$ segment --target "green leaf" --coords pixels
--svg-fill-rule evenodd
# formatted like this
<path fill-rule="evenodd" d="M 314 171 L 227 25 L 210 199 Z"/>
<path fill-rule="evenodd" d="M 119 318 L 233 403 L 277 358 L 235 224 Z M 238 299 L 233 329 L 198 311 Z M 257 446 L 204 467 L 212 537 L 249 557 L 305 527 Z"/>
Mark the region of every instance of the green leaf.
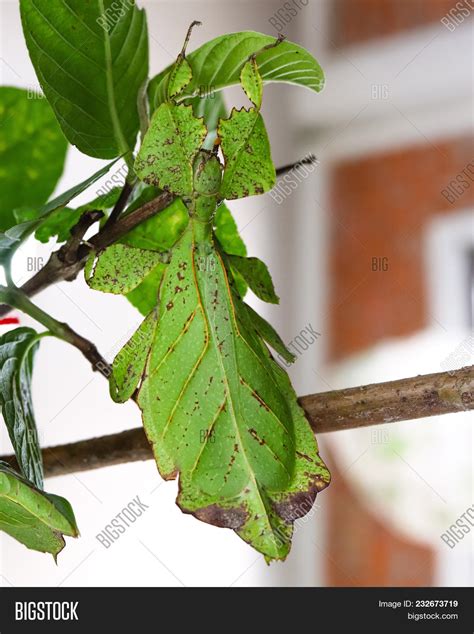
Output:
<path fill-rule="evenodd" d="M 151 271 L 155 268 L 157 264 L 163 261 L 163 255 L 159 252 L 140 249 L 123 244 L 117 243 L 112 245 L 99 254 L 93 265 L 89 265 L 86 272 L 86 282 L 92 289 L 117 294 L 125 294 L 136 288 Z"/>
<path fill-rule="evenodd" d="M 160 292 L 159 318 L 138 394 L 138 404 L 142 410 L 145 429 L 154 451 L 159 470 L 164 478 L 169 479 L 180 473 L 180 491 L 177 502 L 181 509 L 215 525 L 233 528 L 245 540 L 270 559 L 283 559 L 289 551 L 293 521 L 309 511 L 317 492 L 327 485 L 328 473 L 318 455 L 314 437 L 283 372 L 271 359 L 263 343 L 256 333 L 240 300 L 230 294 L 224 265 L 211 244 L 195 242 L 192 223 L 174 249 L 171 262 L 166 269 Z M 202 267 L 198 264 L 203 257 L 213 261 L 211 265 Z"/>
<path fill-rule="evenodd" d="M 58 243 L 66 242 L 70 236 L 70 231 L 79 221 L 83 212 L 78 209 L 72 209 L 65 207 L 53 211 L 49 216 L 35 232 L 35 238 L 42 243 L 47 243 L 51 238 L 56 237 Z"/>
<path fill-rule="evenodd" d="M 248 305 L 244 304 L 248 313 L 253 326 L 262 339 L 272 348 L 288 363 L 293 363 L 296 358 L 294 354 L 290 352 L 274 328 L 262 317 Z"/>
<path fill-rule="evenodd" d="M 1 410 L 18 463 L 24 476 L 39 488 L 43 488 L 43 473 L 42 460 L 33 408 L 31 393 L 31 385 L 34 356 L 38 346 L 38 333 L 30 328 L 21 327 L 6 333 L 0 337 L 0 402 Z"/>
<path fill-rule="evenodd" d="M 163 191 L 157 187 L 147 185 L 138 180 L 131 195 L 129 203 L 125 210 L 124 215 L 132 212 L 140 207 L 144 204 L 150 201 L 159 196 Z"/>
<path fill-rule="evenodd" d="M 169 75 L 168 82 L 168 99 L 176 96 L 183 91 L 186 86 L 188 85 L 192 78 L 192 70 L 188 62 L 184 57 L 179 57 Z"/>
<path fill-rule="evenodd" d="M 116 402 L 122 403 L 130 399 L 135 391 L 142 376 L 156 326 L 157 317 L 156 310 L 152 310 L 140 326 L 114 359 L 112 366 L 112 372 L 109 380 L 111 397 Z M 155 306 L 157 301 L 155 297 Z"/>
<path fill-rule="evenodd" d="M 179 195 L 191 195 L 193 186 L 193 159 L 204 141 L 207 131 L 203 121 L 194 117 L 192 107 L 183 105 L 177 106 L 171 103 L 163 103 L 154 114 L 135 162 L 135 170 L 138 177 L 147 184 L 157 186 Z"/>
<path fill-rule="evenodd" d="M 61 497 L 41 491 L 12 470 L 4 463 L 0 462 L 0 529 L 29 548 L 41 552 L 51 553 L 55 559 L 65 545 L 64 535 L 75 537 L 79 534 L 73 511 L 68 501 Z"/>
<path fill-rule="evenodd" d="M 40 83 L 68 140 L 86 155 L 107 159 L 121 155 L 134 148 L 139 125 L 137 105 L 138 91 L 148 75 L 148 38 L 145 12 L 138 9 L 132 0 L 69 0 L 62 2 L 47 0 L 19 0 L 24 33 L 31 59 Z"/>
<path fill-rule="evenodd" d="M 67 147 L 67 142 L 47 101 L 40 98 L 29 98 L 26 90 L 9 87 L 0 87 L 0 161 L 3 166 L 0 170 L 0 231 L 4 231 L 16 223 L 12 210 L 20 206 L 37 207 L 45 203 L 55 188 L 63 170 Z"/>
<path fill-rule="evenodd" d="M 274 362 L 271 362 L 274 375 L 281 391 L 286 397 L 291 413 L 295 430 L 295 465 L 291 481 L 285 491 L 272 491 L 270 498 L 272 506 L 268 505 L 275 526 L 273 533 L 276 549 L 285 556 L 289 551 L 293 529 L 293 522 L 307 514 L 311 509 L 318 493 L 325 489 L 330 483 L 331 479 L 330 473 L 320 456 L 317 441 L 302 409 L 298 404 L 296 394 L 285 371 Z M 253 540 L 259 541 L 261 537 L 255 525 L 242 528 L 241 537 L 252 544 Z M 267 562 L 271 561 L 272 555 L 265 554 Z"/>
<path fill-rule="evenodd" d="M 13 209 L 13 213 L 15 220 L 15 224 L 21 224 L 36 219 L 38 211 L 36 208 L 30 207 L 20 207 Z"/>
<path fill-rule="evenodd" d="M 185 87 L 189 84 L 192 78 L 192 70 L 185 57 L 186 49 L 190 39 L 192 31 L 194 27 L 202 24 L 198 21 L 193 21 L 193 23 L 189 26 L 182 49 L 175 62 L 171 68 L 167 78 L 167 100 L 169 100 L 181 93 Z"/>
<path fill-rule="evenodd" d="M 248 290 L 248 286 L 245 280 L 238 271 L 230 267 L 230 274 L 233 281 L 235 285 L 235 288 L 240 298 L 242 299 L 245 297 Z"/>
<path fill-rule="evenodd" d="M 257 62 L 255 58 L 251 58 L 243 66 L 240 77 L 241 84 L 248 98 L 254 105 L 258 109 L 260 109 L 263 95 L 263 81 L 260 75 Z"/>
<path fill-rule="evenodd" d="M 38 210 L 35 219 L 13 226 L 4 233 L 0 233 L 0 264 L 11 258 L 16 249 L 21 243 L 25 239 L 34 231 L 56 210 L 60 208 L 64 208 L 71 200 L 79 195 L 108 172 L 118 159 L 116 159 L 99 170 L 86 180 L 68 190 L 47 203 Z"/>
<path fill-rule="evenodd" d="M 51 238 L 56 237 L 58 244 L 69 240 L 71 230 L 79 221 L 83 213 L 94 210 L 106 211 L 112 208 L 117 201 L 120 195 L 121 189 L 117 187 L 112 189 L 108 192 L 97 197 L 91 201 L 75 209 L 65 207 L 54 210 L 35 232 L 35 238 L 43 243 L 47 243 Z"/>
<path fill-rule="evenodd" d="M 248 258 L 230 255 L 228 258 L 232 267 L 238 271 L 242 276 L 256 296 L 266 302 L 277 304 L 280 298 L 276 295 L 271 276 L 265 263 L 255 257 Z"/>
<path fill-rule="evenodd" d="M 102 195 L 101 194 L 90 201 L 80 206 L 77 210 L 83 213 L 88 211 L 99 210 L 104 211 L 110 209 L 117 203 L 122 191 L 121 187 L 114 187 Z"/>
<path fill-rule="evenodd" d="M 222 93 L 220 92 L 214 92 L 210 94 L 202 97 L 198 96 L 186 100 L 186 105 L 191 104 L 193 108 L 193 113 L 196 118 L 202 117 L 206 126 L 208 133 L 202 147 L 206 149 L 212 149 L 217 137 L 217 127 L 219 119 L 227 117 L 227 111 Z"/>
<path fill-rule="evenodd" d="M 215 227 L 214 230 L 216 236 L 225 253 L 243 257 L 247 256 L 247 250 L 245 244 L 238 231 L 237 225 L 228 207 L 223 202 L 218 208 L 215 215 L 214 222 Z"/>
<path fill-rule="evenodd" d="M 133 247 L 163 252 L 171 248 L 181 236 L 189 221 L 188 211 L 181 199 L 175 199 L 166 209 L 137 226 L 122 238 L 121 242 Z M 125 295 L 132 305 L 136 307 L 143 315 L 147 315 L 156 306 L 159 286 L 166 266 L 160 263 L 156 265 L 137 287 Z M 154 198 L 159 194 L 159 190 L 151 186 L 145 188 L 138 197 L 127 210 L 127 213 Z"/>
<path fill-rule="evenodd" d="M 138 248 L 159 251 L 164 251 L 172 247 L 176 242 L 183 232 L 189 221 L 189 217 L 187 209 L 181 199 L 175 199 L 170 205 L 160 212 L 144 222 L 138 225 L 124 236 L 121 241 L 125 244 Z M 147 192 L 143 192 L 144 198 Z M 154 194 L 151 198 L 155 198 Z"/>
<path fill-rule="evenodd" d="M 270 190 L 274 186 L 276 178 L 275 169 L 272 161 L 269 141 L 261 114 L 254 109 L 247 110 L 243 108 L 237 111 L 234 107 L 228 119 L 221 119 L 218 128 L 218 133 L 225 162 L 225 168 L 220 192 L 222 197 L 226 199 L 235 199 L 263 193 Z"/>
<path fill-rule="evenodd" d="M 245 257 L 247 254 L 247 249 L 240 235 L 235 221 L 228 207 L 222 202 L 217 209 L 214 219 L 214 234 L 223 250 L 226 254 L 236 255 Z M 248 287 L 244 279 L 236 269 L 229 267 L 229 269 L 235 284 L 238 293 L 241 298 L 245 297 Z"/>
<path fill-rule="evenodd" d="M 240 74 L 242 67 L 252 54 L 262 51 L 256 56 L 263 82 L 283 82 L 303 86 L 317 92 L 321 91 L 324 85 L 324 74 L 318 63 L 311 54 L 302 47 L 286 40 L 271 48 L 263 51 L 260 49 L 275 42 L 277 38 L 252 31 L 243 31 L 218 37 L 208 42 L 193 52 L 187 55 L 187 59 L 193 71 L 193 78 L 180 96 L 184 98 L 197 95 L 205 89 L 209 91 L 217 91 L 240 82 Z M 150 103 L 156 109 L 166 98 L 167 76 L 172 67 L 170 66 L 152 79 L 149 86 Z"/>
<path fill-rule="evenodd" d="M 157 303 L 160 284 L 166 267 L 164 264 L 159 264 L 151 271 L 135 289 L 125 295 L 127 299 L 142 315 L 146 315 L 155 308 Z"/>

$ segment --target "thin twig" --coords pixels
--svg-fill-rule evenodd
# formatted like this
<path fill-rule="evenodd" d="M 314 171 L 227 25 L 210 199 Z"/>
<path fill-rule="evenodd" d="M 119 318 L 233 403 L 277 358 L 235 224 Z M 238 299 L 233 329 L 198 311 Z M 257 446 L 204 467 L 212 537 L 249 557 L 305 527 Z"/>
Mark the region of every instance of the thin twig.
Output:
<path fill-rule="evenodd" d="M 101 219 L 104 215 L 102 211 L 93 210 L 91 211 L 87 211 L 81 215 L 79 222 L 70 230 L 71 236 L 65 244 L 61 248 L 58 253 L 58 257 L 66 264 L 71 265 L 77 260 L 78 251 L 82 241 L 87 231 L 93 224 Z"/>
<path fill-rule="evenodd" d="M 276 169 L 276 176 L 278 177 L 283 175 L 293 170 L 302 165 L 311 165 L 315 164 L 316 166 L 319 162 L 319 159 L 315 155 L 311 154 L 296 162 L 288 164 Z"/>
<path fill-rule="evenodd" d="M 126 180 L 119 197 L 108 218 L 104 225 L 104 230 L 107 230 L 107 228 L 115 223 L 122 213 L 133 190 L 134 185 Z"/>
<path fill-rule="evenodd" d="M 61 254 L 61 249 L 52 253 L 49 259 L 41 269 L 21 287 L 22 292 L 31 297 L 53 284 L 62 281 L 70 281 L 75 279 L 84 266 L 91 250 L 102 250 L 114 243 L 136 226 L 163 210 L 172 202 L 173 198 L 171 194 L 164 192 L 157 197 L 130 213 L 119 218 L 115 223 L 103 228 L 85 244 L 81 245 L 77 252 L 75 261 L 68 263 L 63 261 Z M 12 311 L 10 306 L 3 304 L 0 308 L 0 318 Z"/>
<path fill-rule="evenodd" d="M 336 431 L 465 411 L 474 410 L 474 365 L 459 370 L 415 377 L 394 381 L 304 396 L 299 399 L 301 406 L 305 409 L 309 422 L 316 433 Z M 43 456 L 46 476 L 56 476 L 118 464 L 151 459 L 153 454 L 142 427 L 119 433 L 44 449 Z M 0 457 L 15 467 L 16 463 L 14 455 Z"/>
<path fill-rule="evenodd" d="M 31 297 L 53 284 L 62 281 L 73 281 L 84 266 L 91 249 L 101 250 L 114 243 L 136 226 L 166 208 L 175 197 L 166 191 L 134 211 L 124 216 L 120 215 L 130 195 L 129 189 L 130 185 L 126 182 L 119 199 L 107 222 L 96 235 L 88 241 L 88 246 L 83 243 L 77 251 L 76 260 L 66 263 L 60 255 L 61 249 L 52 253 L 49 259 L 41 269 L 20 288 L 27 295 Z M 279 176 L 302 164 L 312 164 L 318 161 L 315 156 L 309 155 L 299 161 L 277 169 L 275 173 Z M 9 305 L 0 305 L 0 318 L 6 315 L 12 310 Z"/>
<path fill-rule="evenodd" d="M 32 302 L 30 298 L 19 289 L 15 287 L 8 287 L 0 286 L 0 297 L 10 305 L 30 316 L 45 327 L 49 333 L 77 348 L 91 364 L 94 371 L 100 371 L 107 376 L 110 371 L 108 364 L 98 351 L 94 344 L 74 331 L 68 324 L 59 321 Z"/>

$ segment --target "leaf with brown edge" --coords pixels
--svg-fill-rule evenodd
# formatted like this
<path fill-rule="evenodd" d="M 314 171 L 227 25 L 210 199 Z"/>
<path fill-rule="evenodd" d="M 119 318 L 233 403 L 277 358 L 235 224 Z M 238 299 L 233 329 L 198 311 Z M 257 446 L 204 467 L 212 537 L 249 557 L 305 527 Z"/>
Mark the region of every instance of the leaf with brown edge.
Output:
<path fill-rule="evenodd" d="M 193 160 L 208 133 L 202 119 L 195 119 L 191 105 L 177 105 L 165 102 L 155 111 L 135 162 L 135 170 L 138 177 L 147 184 L 156 186 L 178 195 L 188 196 L 192 195 L 193 181 Z"/>
<path fill-rule="evenodd" d="M 145 430 L 153 449 L 160 472 L 165 479 L 172 479 L 179 473 L 180 490 L 177 502 L 182 510 L 212 524 L 233 528 L 241 537 L 269 559 L 284 559 L 289 552 L 293 521 L 308 511 L 316 494 L 328 481 L 327 471 L 319 458 L 313 434 L 300 408 L 284 371 L 273 362 L 263 341 L 252 325 L 245 307 L 229 287 L 224 263 L 212 243 L 198 240 L 193 220 L 174 249 L 160 288 L 159 314 L 137 398 L 142 413 Z M 204 268 L 197 264 L 205 257 L 210 264 Z"/>
<path fill-rule="evenodd" d="M 260 109 L 263 95 L 263 81 L 259 72 L 257 62 L 255 57 L 251 57 L 244 65 L 241 72 L 240 79 L 242 87 L 248 98 L 254 105 L 258 109 Z"/>
<path fill-rule="evenodd" d="M 178 59 L 169 75 L 168 84 L 168 97 L 171 98 L 177 96 L 188 85 L 192 78 L 192 70 L 186 59 L 183 57 Z"/>
<path fill-rule="evenodd" d="M 229 118 L 219 120 L 218 133 L 225 162 L 225 166 L 220 195 L 225 199 L 236 199 L 261 194 L 272 189 L 276 178 L 268 137 L 262 116 L 255 108 L 236 110 L 234 107 Z"/>
<path fill-rule="evenodd" d="M 92 289 L 115 294 L 125 294 L 136 288 L 151 271 L 160 263 L 164 261 L 164 254 L 159 252 L 137 248 L 118 243 L 112 245 L 97 256 L 91 258 L 85 271 L 85 278 L 87 283 Z"/>

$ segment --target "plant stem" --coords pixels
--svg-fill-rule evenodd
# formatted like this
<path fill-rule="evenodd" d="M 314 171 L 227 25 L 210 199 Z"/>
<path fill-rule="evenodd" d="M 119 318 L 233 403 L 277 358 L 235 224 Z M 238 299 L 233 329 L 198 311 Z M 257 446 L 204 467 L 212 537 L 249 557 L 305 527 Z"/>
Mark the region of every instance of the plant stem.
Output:
<path fill-rule="evenodd" d="M 111 212 L 109 217 L 104 225 L 104 229 L 115 223 L 121 214 L 124 209 L 129 198 L 133 190 L 134 186 L 134 182 L 130 182 L 127 180 L 124 185 L 121 192 L 118 200 Z"/>
<path fill-rule="evenodd" d="M 91 250 L 100 251 L 111 245 L 125 235 L 136 226 L 150 218 L 166 208 L 173 201 L 174 195 L 164 192 L 158 196 L 125 216 L 121 216 L 115 223 L 101 229 L 97 234 L 90 238 L 87 245 L 83 243 L 77 251 L 77 257 L 75 261 L 70 263 L 65 262 L 61 255 L 62 248 L 52 254 L 46 264 L 20 288 L 28 296 L 33 295 L 55 283 L 65 280 L 72 281 L 84 267 Z M 0 318 L 10 312 L 11 308 L 7 303 L 0 305 Z M 4 301 L 0 296 L 0 302 Z"/>
<path fill-rule="evenodd" d="M 394 381 L 299 397 L 300 404 L 305 410 L 310 424 L 317 434 L 416 419 L 444 414 L 474 410 L 474 365 L 454 371 L 408 378 Z M 42 450 L 46 477 L 61 475 L 135 461 L 153 459 L 153 452 L 142 427 L 114 434 L 48 448 Z M 15 467 L 16 463 L 14 455 L 0 457 L 5 462 Z M 453 433 L 455 433 L 455 423 L 453 419 Z"/>
<path fill-rule="evenodd" d="M 15 287 L 8 287 L 0 286 L 0 300 L 13 307 L 14 307 L 28 315 L 46 327 L 48 331 L 56 337 L 72 345 L 78 349 L 92 365 L 93 370 L 101 372 L 107 376 L 110 371 L 109 365 L 100 354 L 94 344 L 77 333 L 67 324 L 59 321 L 44 311 L 30 300 L 24 292 Z"/>
<path fill-rule="evenodd" d="M 319 161 L 317 157 L 313 154 L 309 154 L 309 155 L 298 161 L 297 162 L 288 164 L 276 169 L 276 175 L 277 177 L 281 176 L 302 165 L 318 165 Z"/>
<path fill-rule="evenodd" d="M 88 244 L 92 245 L 92 249 L 99 251 L 111 245 L 125 235 L 136 226 L 150 218 L 166 208 L 174 199 L 173 195 L 166 191 L 125 216 L 121 215 L 116 221 L 103 227 L 98 233 L 88 240 Z M 20 288 L 29 296 L 35 294 L 55 283 L 65 280 L 69 281 L 73 280 L 84 266 L 91 249 L 83 243 L 77 251 L 77 256 L 74 262 L 66 262 L 58 256 L 59 251 L 53 252 L 47 263 Z M 311 155 L 295 163 L 284 166 L 275 170 L 278 177 L 298 165 L 314 163 L 317 159 Z M 0 317 L 7 315 L 10 311 L 10 306 L 6 303 L 0 306 Z"/>

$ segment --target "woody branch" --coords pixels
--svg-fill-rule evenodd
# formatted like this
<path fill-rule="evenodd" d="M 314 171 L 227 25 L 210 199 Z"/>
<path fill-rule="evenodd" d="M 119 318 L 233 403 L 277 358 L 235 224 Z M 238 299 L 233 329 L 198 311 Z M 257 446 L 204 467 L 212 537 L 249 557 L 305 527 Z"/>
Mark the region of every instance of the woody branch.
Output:
<path fill-rule="evenodd" d="M 298 398 L 315 433 L 323 433 L 416 419 L 457 412 L 474 410 L 474 365 L 457 370 L 415 377 L 305 396 Z M 153 459 L 152 451 L 142 427 L 119 433 L 44 449 L 43 456 L 46 476 L 56 476 L 130 462 Z M 10 455 L 0 458 L 16 467 L 15 458 Z"/>

